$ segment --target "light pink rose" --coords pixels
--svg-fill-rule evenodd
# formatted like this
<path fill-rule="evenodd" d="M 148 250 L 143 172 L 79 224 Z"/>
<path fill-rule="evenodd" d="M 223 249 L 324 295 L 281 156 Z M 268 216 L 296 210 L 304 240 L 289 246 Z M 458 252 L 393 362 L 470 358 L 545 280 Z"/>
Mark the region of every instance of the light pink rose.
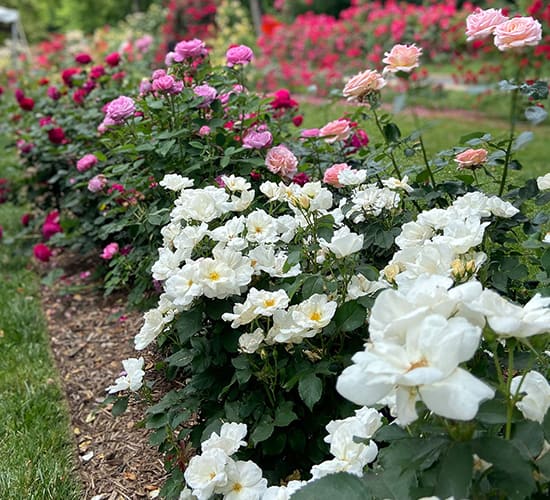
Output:
<path fill-rule="evenodd" d="M 482 148 L 481 148 L 479 149 L 468 149 L 457 155 L 454 160 L 458 165 L 458 169 L 471 169 L 484 164 L 487 160 L 488 151 Z"/>
<path fill-rule="evenodd" d="M 352 168 L 346 163 L 342 163 L 338 164 L 334 164 L 325 171 L 323 178 L 324 182 L 335 187 L 341 187 L 338 178 L 339 173 L 344 170 L 349 170 Z"/>
<path fill-rule="evenodd" d="M 203 98 L 203 101 L 200 107 L 205 107 L 211 104 L 217 96 L 217 92 L 215 88 L 207 84 L 203 84 L 198 86 L 193 89 L 195 94 Z"/>
<path fill-rule="evenodd" d="M 140 96 L 144 96 L 151 92 L 152 88 L 151 82 L 146 78 L 143 78 L 140 83 L 139 89 L 140 95 Z"/>
<path fill-rule="evenodd" d="M 105 176 L 102 174 L 101 174 L 94 176 L 88 183 L 88 190 L 94 193 L 96 193 L 104 189 L 107 184 L 107 180 Z"/>
<path fill-rule="evenodd" d="M 243 139 L 243 147 L 251 149 L 260 149 L 271 145 L 273 138 L 272 134 L 267 130 L 249 130 L 246 134 Z"/>
<path fill-rule="evenodd" d="M 295 155 L 287 148 L 283 144 L 270 149 L 266 156 L 265 164 L 272 173 L 277 174 L 283 177 L 290 178 L 297 172 L 298 161 Z"/>
<path fill-rule="evenodd" d="M 466 18 L 466 29 L 467 41 L 472 41 L 478 39 L 484 39 L 494 33 L 496 27 L 509 19 L 502 13 L 501 9 L 489 9 L 485 10 L 478 8 Z"/>
<path fill-rule="evenodd" d="M 96 165 L 98 163 L 98 159 L 95 155 L 91 154 L 87 154 L 77 161 L 77 163 L 76 167 L 79 172 L 84 172 L 89 169 Z"/>
<path fill-rule="evenodd" d="M 319 133 L 319 137 L 324 138 L 327 143 L 333 143 L 338 140 L 346 140 L 349 136 L 351 132 L 351 128 L 347 120 L 336 120 L 328 123 L 320 129 Z"/>
<path fill-rule="evenodd" d="M 154 40 L 152 36 L 148 34 L 146 34 L 136 40 L 135 45 L 138 51 L 142 53 L 144 53 L 148 51 Z"/>
<path fill-rule="evenodd" d="M 541 25 L 538 21 L 531 17 L 516 17 L 502 23 L 497 26 L 494 31 L 494 42 L 497 48 L 502 51 L 529 46 L 537 46 L 542 37 L 542 30 Z"/>
<path fill-rule="evenodd" d="M 314 128 L 310 129 L 305 129 L 301 131 L 300 137 L 305 139 L 308 138 L 314 138 L 319 136 L 320 130 L 317 128 Z"/>
<path fill-rule="evenodd" d="M 207 54 L 207 49 L 205 43 L 199 39 L 194 39 L 190 40 L 182 41 L 175 45 L 174 50 L 174 62 L 181 62 L 185 59 L 194 59 L 203 56 Z"/>
<path fill-rule="evenodd" d="M 180 93 L 183 89 L 183 82 L 175 80 L 172 76 L 166 75 L 158 78 L 154 79 L 151 85 L 151 89 L 154 91 L 172 94 L 176 94 Z"/>
<path fill-rule="evenodd" d="M 375 70 L 367 70 L 360 73 L 351 78 L 346 84 L 343 91 L 343 95 L 348 98 L 348 101 L 360 101 L 367 95 L 371 93 L 376 92 L 383 88 L 386 84 L 386 82 L 380 73 Z"/>
<path fill-rule="evenodd" d="M 107 260 L 113 259 L 112 258 L 119 252 L 119 247 L 118 243 L 114 242 L 105 246 L 101 254 L 101 258 Z"/>
<path fill-rule="evenodd" d="M 238 64 L 245 65 L 249 63 L 252 59 L 253 55 L 253 51 L 248 46 L 244 45 L 240 45 L 238 46 L 229 48 L 226 53 L 227 66 L 231 67 Z"/>
<path fill-rule="evenodd" d="M 415 44 L 409 45 L 404 45 L 398 44 L 393 46 L 390 52 L 385 52 L 385 58 L 381 61 L 388 66 L 384 68 L 383 73 L 395 73 L 399 71 L 409 73 L 415 68 L 419 66 L 419 59 L 422 54 L 422 49 L 415 46 Z"/>
<path fill-rule="evenodd" d="M 202 126 L 201 126 L 198 132 L 198 134 L 202 137 L 204 137 L 210 134 L 211 130 L 211 129 L 209 126 L 205 125 Z"/>
<path fill-rule="evenodd" d="M 111 119 L 114 123 L 119 124 L 128 118 L 134 115 L 136 109 L 135 104 L 132 98 L 125 96 L 120 96 L 108 104 L 106 110 L 106 119 Z"/>

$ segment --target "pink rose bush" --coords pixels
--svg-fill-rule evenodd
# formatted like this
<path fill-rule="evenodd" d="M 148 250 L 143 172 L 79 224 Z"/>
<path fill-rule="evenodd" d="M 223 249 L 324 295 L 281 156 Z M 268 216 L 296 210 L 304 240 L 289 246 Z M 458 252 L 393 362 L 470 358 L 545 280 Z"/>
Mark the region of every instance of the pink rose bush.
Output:
<path fill-rule="evenodd" d="M 226 55 L 227 66 L 232 67 L 236 65 L 245 65 L 249 64 L 252 60 L 253 56 L 253 52 L 251 48 L 245 45 L 241 45 L 232 47 L 227 50 Z"/>

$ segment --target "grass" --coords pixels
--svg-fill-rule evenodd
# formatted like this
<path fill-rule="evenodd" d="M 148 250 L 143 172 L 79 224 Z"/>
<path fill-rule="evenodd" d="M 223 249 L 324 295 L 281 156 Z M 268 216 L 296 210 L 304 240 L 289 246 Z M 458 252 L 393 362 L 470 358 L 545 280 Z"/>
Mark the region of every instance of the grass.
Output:
<path fill-rule="evenodd" d="M 37 275 L 25 268 L 29 258 L 15 252 L 12 247 L 0 243 L 0 368 L 0 499 L 5 500 L 69 500 L 82 498 L 79 484 L 74 471 L 74 443 L 71 438 L 69 427 L 68 410 L 60 389 L 60 384 L 53 363 L 47 338 L 46 327 L 38 295 L 39 291 Z M 0 205 L 0 224 L 4 229 L 4 239 L 16 229 L 21 211 L 8 204 Z"/>

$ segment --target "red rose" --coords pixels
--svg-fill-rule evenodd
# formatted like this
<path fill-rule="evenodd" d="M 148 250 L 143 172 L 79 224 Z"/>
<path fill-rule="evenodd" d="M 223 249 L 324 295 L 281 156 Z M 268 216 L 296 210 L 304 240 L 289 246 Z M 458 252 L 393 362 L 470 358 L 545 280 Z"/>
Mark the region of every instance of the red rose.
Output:
<path fill-rule="evenodd" d="M 303 116 L 301 115 L 297 115 L 292 118 L 292 120 L 293 124 L 297 127 L 299 127 L 303 122 Z"/>
<path fill-rule="evenodd" d="M 66 86 L 71 87 L 72 87 L 73 83 L 72 82 L 73 76 L 74 76 L 80 73 L 80 69 L 76 68 L 68 68 L 64 70 L 63 70 L 61 74 L 61 77 Z"/>
<path fill-rule="evenodd" d="M 119 53 L 117 52 L 113 52 L 105 57 L 105 61 L 109 66 L 113 67 L 117 66 L 120 62 L 121 61 L 121 57 Z"/>
<path fill-rule="evenodd" d="M 103 66 L 99 65 L 100 66 L 95 66 L 91 68 L 90 73 L 90 78 L 93 79 L 98 79 L 105 74 L 105 70 Z"/>
<path fill-rule="evenodd" d="M 91 56 L 89 54 L 85 53 L 80 53 L 75 56 L 75 61 L 80 64 L 89 64 L 92 60 Z"/>
<path fill-rule="evenodd" d="M 43 262 L 48 262 L 53 253 L 51 249 L 46 245 L 42 243 L 37 243 L 33 248 L 33 254 L 35 258 Z"/>
<path fill-rule="evenodd" d="M 19 100 L 19 105 L 21 109 L 28 111 L 32 111 L 34 107 L 35 103 L 33 99 L 29 97 L 24 97 Z"/>
<path fill-rule="evenodd" d="M 30 213 L 26 213 L 22 215 L 21 220 L 21 224 L 25 227 L 27 227 L 29 225 L 31 218 L 32 217 Z"/>
<path fill-rule="evenodd" d="M 55 127 L 57 128 L 53 128 L 48 131 L 48 137 L 50 141 L 54 144 L 61 144 L 63 143 L 65 139 L 65 135 L 63 129 L 60 127 Z"/>

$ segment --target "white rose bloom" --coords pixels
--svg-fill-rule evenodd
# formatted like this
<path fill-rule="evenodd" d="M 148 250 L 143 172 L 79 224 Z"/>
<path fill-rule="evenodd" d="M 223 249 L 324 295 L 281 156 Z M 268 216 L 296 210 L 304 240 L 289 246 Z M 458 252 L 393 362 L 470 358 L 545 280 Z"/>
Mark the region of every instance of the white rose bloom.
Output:
<path fill-rule="evenodd" d="M 229 210 L 237 212 L 241 212 L 247 209 L 255 199 L 255 190 L 245 191 L 241 192 L 240 196 L 232 195 L 230 201 L 228 208 Z"/>
<path fill-rule="evenodd" d="M 482 217 L 486 217 L 490 215 L 491 211 L 488 206 L 489 198 L 484 193 L 478 192 L 470 192 L 455 200 L 452 205 L 452 208 L 457 211 L 463 216 L 467 216 L 472 215 Z M 450 214 L 452 217 L 452 209 Z"/>
<path fill-rule="evenodd" d="M 407 247 L 395 253 L 389 264 L 399 264 L 400 268 L 405 270 L 404 275 L 408 278 L 415 278 L 424 274 L 443 275 L 450 275 L 451 271 L 451 263 L 458 256 L 452 247 L 446 244 L 436 244 L 429 241 L 422 246 L 417 248 L 413 247 Z"/>
<path fill-rule="evenodd" d="M 175 200 L 175 205 L 170 215 L 173 221 L 177 221 L 184 220 L 188 222 L 190 221 L 209 222 L 219 217 L 224 214 L 230 209 L 229 196 L 223 189 L 212 186 L 208 186 L 203 189 L 187 190 L 182 193 L 179 198 Z"/>
<path fill-rule="evenodd" d="M 247 242 L 241 236 L 244 231 L 245 225 L 245 219 L 243 215 L 238 217 L 234 217 L 221 226 L 216 228 L 209 232 L 209 236 L 215 241 L 225 243 L 226 246 L 236 251 L 240 251 L 247 247 Z"/>
<path fill-rule="evenodd" d="M 437 230 L 441 230 L 456 218 L 456 214 L 452 210 L 446 209 L 435 208 L 430 210 L 422 212 L 417 216 L 417 223 L 423 226 L 430 227 Z M 489 211 L 486 215 L 490 215 Z"/>
<path fill-rule="evenodd" d="M 393 190 L 403 190 L 409 193 L 413 191 L 413 189 L 408 183 L 408 176 L 405 176 L 400 180 L 396 178 L 392 177 L 386 180 L 382 180 L 382 184 L 386 187 Z"/>
<path fill-rule="evenodd" d="M 471 309 L 485 315 L 488 323 L 495 333 L 504 337 L 514 337 L 523 338 L 543 333 L 550 332 L 550 297 L 542 297 L 538 293 L 523 307 L 510 302 L 492 290 L 484 290 L 479 299 L 475 302 L 469 305 Z"/>
<path fill-rule="evenodd" d="M 161 234 L 163 237 L 163 245 L 170 248 L 173 247 L 173 243 L 175 238 L 179 235 L 182 230 L 181 224 L 179 223 L 170 222 L 170 223 L 164 226 L 161 230 Z"/>
<path fill-rule="evenodd" d="M 160 281 L 168 280 L 167 279 L 178 272 L 182 259 L 182 255 L 178 252 L 172 251 L 168 248 L 162 247 L 158 249 L 159 254 L 159 258 L 153 265 L 151 269 L 153 279 Z"/>
<path fill-rule="evenodd" d="M 550 189 L 550 173 L 548 173 L 543 176 L 538 177 L 536 181 L 538 187 L 540 191 L 542 191 Z"/>
<path fill-rule="evenodd" d="M 366 295 L 370 295 L 375 293 L 379 290 L 387 287 L 388 285 L 382 282 L 378 281 L 371 281 L 361 274 L 357 274 L 352 277 L 348 285 L 346 297 L 346 301 L 354 300 Z"/>
<path fill-rule="evenodd" d="M 246 441 L 243 440 L 247 433 L 247 428 L 246 424 L 240 423 L 231 423 L 223 423 L 220 429 L 220 434 L 213 432 L 210 437 L 210 438 L 201 443 L 201 448 L 203 452 L 215 448 L 222 450 L 226 455 L 231 456 L 241 447 L 247 445 Z"/>
<path fill-rule="evenodd" d="M 234 305 L 232 313 L 223 313 L 222 318 L 224 321 L 231 322 L 231 327 L 235 329 L 240 326 L 248 324 L 254 320 L 258 315 L 255 310 L 255 307 L 248 300 L 243 303 L 238 303 Z"/>
<path fill-rule="evenodd" d="M 163 330 L 166 324 L 163 314 L 157 309 L 152 309 L 144 314 L 144 323 L 141 328 L 139 333 L 134 337 L 135 350 L 141 350 L 145 348 L 157 338 Z"/>
<path fill-rule="evenodd" d="M 302 342 L 304 338 L 309 338 L 315 336 L 318 330 L 310 329 L 306 329 L 296 323 L 292 317 L 292 313 L 296 306 L 292 306 L 288 311 L 280 310 L 275 311 L 273 315 L 273 325 L 268 332 L 265 340 L 268 344 L 279 343 L 298 343 Z"/>
<path fill-rule="evenodd" d="M 475 216 L 471 216 L 464 219 L 460 218 L 449 222 L 443 230 L 443 235 L 437 235 L 432 238 L 432 243 L 437 244 L 448 245 L 456 254 L 461 254 L 480 244 L 483 240 L 485 228 L 491 223 L 489 222 L 481 223 L 480 218 Z"/>
<path fill-rule="evenodd" d="M 164 283 L 164 288 L 167 295 L 174 305 L 183 308 L 187 308 L 193 301 L 197 297 L 203 294 L 203 289 L 199 281 L 199 268 L 197 262 L 189 261 Z"/>
<path fill-rule="evenodd" d="M 185 189 L 193 186 L 194 182 L 193 180 L 182 176 L 178 174 L 166 174 L 163 179 L 159 183 L 159 185 L 169 190 L 176 191 L 181 191 Z"/>
<path fill-rule="evenodd" d="M 292 314 L 292 318 L 295 323 L 304 329 L 319 331 L 329 324 L 336 311 L 337 305 L 336 301 L 330 301 L 326 295 L 322 294 L 315 294 L 310 297 L 293 308 Z"/>
<path fill-rule="evenodd" d="M 244 291 L 246 286 L 250 283 L 254 270 L 252 266 L 250 258 L 237 251 L 235 251 L 230 248 L 225 248 L 217 246 L 212 250 L 212 254 L 216 260 L 224 263 L 234 271 L 235 273 L 234 293 L 239 294 Z"/>
<path fill-rule="evenodd" d="M 236 272 L 226 263 L 217 259 L 205 258 L 197 261 L 198 268 L 197 279 L 204 295 L 209 298 L 225 298 L 235 293 L 239 293 L 239 287 L 235 285 Z"/>
<path fill-rule="evenodd" d="M 251 354 L 255 353 L 265 339 L 265 336 L 262 329 L 258 327 L 254 332 L 250 333 L 246 333 L 241 335 L 238 340 L 239 344 L 239 350 L 244 353 Z"/>
<path fill-rule="evenodd" d="M 431 314 L 409 329 L 403 345 L 384 342 L 368 343 L 365 351 L 356 353 L 353 358 L 354 364 L 343 371 L 337 382 L 337 391 L 355 404 L 370 405 L 376 404 L 396 387 L 396 410 L 400 425 L 407 425 L 417 418 L 415 403 L 417 399 L 421 399 L 431 411 L 446 418 L 461 420 L 470 420 L 476 415 L 480 402 L 493 397 L 495 391 L 457 365 L 471 358 L 477 350 L 482 329 L 471 324 L 463 318 L 452 318 L 448 320 L 441 315 Z"/>
<path fill-rule="evenodd" d="M 330 190 L 322 186 L 320 180 L 315 182 L 308 182 L 302 187 L 295 185 L 299 188 L 299 192 L 309 199 L 309 208 L 311 211 L 328 210 L 333 206 L 333 196 Z"/>
<path fill-rule="evenodd" d="M 251 242 L 262 244 L 273 243 L 278 241 L 279 237 L 277 227 L 276 219 L 267 214 L 264 210 L 258 209 L 248 215 L 246 222 L 246 228 L 247 230 L 246 239 Z"/>
<path fill-rule="evenodd" d="M 283 194 L 283 190 L 282 190 L 280 185 L 270 181 L 266 181 L 260 185 L 260 191 L 271 201 L 276 201 L 280 200 Z"/>
<path fill-rule="evenodd" d="M 289 482 L 286 486 L 272 486 L 267 489 L 262 496 L 262 500 L 290 500 L 291 495 L 307 484 L 307 481 L 300 481 L 294 480 Z"/>
<path fill-rule="evenodd" d="M 283 251 L 276 253 L 273 245 L 264 245 L 262 244 L 249 251 L 248 255 L 251 260 L 251 264 L 254 270 L 254 274 L 266 273 L 273 277 L 290 277 L 299 275 L 301 273 L 300 264 L 298 263 L 293 266 L 287 271 L 282 271 L 287 260 L 287 254 Z"/>
<path fill-rule="evenodd" d="M 192 492 L 189 488 L 185 487 L 180 493 L 178 500 L 196 500 L 196 498 L 192 493 Z"/>
<path fill-rule="evenodd" d="M 255 288 L 251 288 L 246 299 L 253 305 L 256 314 L 264 316 L 272 316 L 275 310 L 280 309 L 287 309 L 290 300 L 285 290 L 282 289 L 272 292 L 265 290 L 258 290 Z"/>
<path fill-rule="evenodd" d="M 547 412 L 550 407 L 550 385 L 545 377 L 538 372 L 533 370 L 526 373 L 525 377 L 517 376 L 512 379 L 511 386 L 511 391 L 512 395 L 516 394 L 518 390 L 521 393 L 526 395 L 515 404 L 522 413 L 525 418 L 542 423 Z"/>
<path fill-rule="evenodd" d="M 224 495 L 224 500 L 260 500 L 267 488 L 267 480 L 262 477 L 262 470 L 258 465 L 251 461 L 234 461 L 230 460 L 226 468 L 228 480 L 226 485 L 221 491 Z"/>
<path fill-rule="evenodd" d="M 330 242 L 328 242 L 321 237 L 319 241 L 321 247 L 330 251 L 338 258 L 343 258 L 361 250 L 363 245 L 364 236 L 351 232 L 347 225 L 335 231 Z"/>
<path fill-rule="evenodd" d="M 246 179 L 242 177 L 238 177 L 232 174 L 228 176 L 226 175 L 222 175 L 221 178 L 225 188 L 233 192 L 238 191 L 247 191 L 251 189 L 251 184 Z"/>
<path fill-rule="evenodd" d="M 434 233 L 433 229 L 428 225 L 424 225 L 414 221 L 411 221 L 404 224 L 401 229 L 401 233 L 397 236 L 395 241 L 398 247 L 402 249 L 410 247 L 417 247 L 421 245 L 432 237 Z"/>
<path fill-rule="evenodd" d="M 145 373 L 143 370 L 144 360 L 142 356 L 138 359 L 134 358 L 130 358 L 123 361 L 122 362 L 125 374 L 115 380 L 115 385 L 108 387 L 106 390 L 111 394 L 125 390 L 138 391 L 141 387 L 143 383 L 143 378 Z"/>
<path fill-rule="evenodd" d="M 294 237 L 298 228 L 298 224 L 295 218 L 290 215 L 283 215 L 275 219 L 277 227 L 277 231 L 279 234 L 279 240 L 285 243 L 289 243 Z"/>
<path fill-rule="evenodd" d="M 208 225 L 204 222 L 199 225 L 185 226 L 180 232 L 174 239 L 174 245 L 176 249 L 183 250 L 193 250 L 196 245 L 208 234 Z M 191 254 L 189 252 L 189 257 Z"/>
<path fill-rule="evenodd" d="M 367 174 L 366 170 L 344 169 L 338 173 L 338 183 L 343 186 L 356 186 L 366 182 Z"/>
<path fill-rule="evenodd" d="M 510 203 L 503 200 L 496 196 L 491 196 L 487 201 L 487 207 L 491 212 L 495 216 L 503 218 L 510 218 L 519 213 L 519 209 L 514 206 Z"/>
<path fill-rule="evenodd" d="M 400 199 L 399 194 L 385 187 L 381 189 L 372 184 L 357 190 L 353 194 L 351 200 L 353 205 L 346 217 L 352 219 L 355 223 L 365 221 L 365 214 L 377 216 L 381 214 L 382 210 L 395 208 L 399 205 Z"/>
<path fill-rule="evenodd" d="M 187 485 L 193 490 L 193 494 L 200 500 L 207 500 L 216 492 L 220 491 L 227 483 L 226 465 L 230 459 L 225 452 L 218 448 L 213 448 L 205 452 L 201 455 L 194 456 L 190 461 L 184 473 L 184 477 Z"/>
<path fill-rule="evenodd" d="M 550 244 L 550 232 L 547 232 L 543 239 L 542 240 L 543 244 L 544 243 Z"/>

